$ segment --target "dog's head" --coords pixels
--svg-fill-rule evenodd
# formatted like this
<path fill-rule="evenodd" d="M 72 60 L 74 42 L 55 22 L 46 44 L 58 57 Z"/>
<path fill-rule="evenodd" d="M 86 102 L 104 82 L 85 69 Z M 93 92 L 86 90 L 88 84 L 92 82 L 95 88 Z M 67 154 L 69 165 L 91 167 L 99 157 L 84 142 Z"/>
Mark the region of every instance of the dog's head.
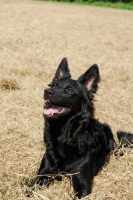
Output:
<path fill-rule="evenodd" d="M 83 112 L 83 108 L 85 111 L 87 108 L 92 106 L 91 104 L 92 96 L 93 98 L 93 93 L 96 93 L 98 87 L 98 83 L 100 80 L 99 72 L 98 67 L 96 64 L 92 65 L 87 71 L 76 80 L 71 79 L 70 71 L 69 71 L 67 59 L 63 58 L 59 66 L 58 67 L 54 77 L 51 84 L 49 84 L 49 88 L 44 91 L 44 99 L 47 100 L 44 111 L 44 116 L 51 119 L 60 117 L 66 115 L 71 112 L 72 113 Z"/>

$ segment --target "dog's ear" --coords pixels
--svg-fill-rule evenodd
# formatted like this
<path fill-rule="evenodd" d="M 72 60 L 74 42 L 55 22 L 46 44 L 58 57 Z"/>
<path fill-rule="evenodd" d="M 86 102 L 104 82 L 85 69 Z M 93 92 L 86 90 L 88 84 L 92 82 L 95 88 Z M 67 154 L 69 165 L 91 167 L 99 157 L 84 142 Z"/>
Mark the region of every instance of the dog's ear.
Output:
<path fill-rule="evenodd" d="M 47 86 L 54 87 L 52 86 L 56 85 L 57 81 L 62 78 L 65 78 L 70 79 L 71 78 L 70 71 L 68 65 L 67 59 L 65 58 L 63 58 L 59 65 L 57 69 L 54 77 L 52 81 L 52 83 L 51 83 Z"/>
<path fill-rule="evenodd" d="M 56 71 L 55 76 L 54 78 L 59 79 L 66 77 L 66 78 L 70 78 L 71 77 L 70 72 L 68 65 L 68 62 L 66 58 L 63 58 Z"/>
<path fill-rule="evenodd" d="M 98 88 L 98 84 L 100 80 L 99 69 L 97 64 L 92 65 L 83 75 L 81 75 L 78 79 L 78 81 L 84 85 L 86 87 L 87 91 L 91 91 L 92 93 L 96 93 L 96 92 Z"/>

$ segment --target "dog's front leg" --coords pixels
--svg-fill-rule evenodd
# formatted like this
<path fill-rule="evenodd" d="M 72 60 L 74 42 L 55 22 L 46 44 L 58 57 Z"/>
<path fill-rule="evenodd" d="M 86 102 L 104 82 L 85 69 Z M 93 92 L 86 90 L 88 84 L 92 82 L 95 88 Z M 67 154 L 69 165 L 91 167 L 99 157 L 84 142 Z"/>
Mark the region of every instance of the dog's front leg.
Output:
<path fill-rule="evenodd" d="M 47 153 L 45 153 L 41 162 L 41 164 L 39 168 L 38 173 L 36 180 L 36 183 L 41 186 L 44 185 L 49 186 L 52 181 L 53 181 L 55 176 L 56 176 L 57 173 L 58 175 L 58 170 L 56 165 L 51 158 Z"/>
<path fill-rule="evenodd" d="M 58 174 L 58 170 L 52 159 L 45 153 L 41 162 L 41 164 L 39 168 L 37 177 L 33 180 L 31 184 L 28 184 L 28 188 L 30 189 L 27 189 L 26 194 L 27 196 L 31 196 L 32 195 L 34 190 L 35 190 L 35 184 L 36 184 L 40 187 L 42 187 L 44 184 L 47 188 L 50 184 L 50 183 L 54 181 L 54 178 L 60 180 L 59 176 L 56 177 L 56 174 Z"/>
<path fill-rule="evenodd" d="M 57 173 L 58 175 L 58 170 L 56 166 L 53 161 L 47 153 L 45 153 L 42 159 L 41 164 L 39 168 L 37 177 L 31 182 L 33 183 L 29 184 L 29 187 L 34 187 L 35 184 L 38 184 L 39 186 L 46 185 L 44 186 L 49 186 L 52 181 L 53 181 L 55 176 L 56 176 Z"/>
<path fill-rule="evenodd" d="M 93 177 L 93 173 L 90 171 L 89 170 L 89 167 L 88 170 L 81 171 L 80 172 L 79 174 L 76 174 L 72 176 L 72 181 L 75 194 L 75 196 L 79 198 L 80 199 L 90 194 L 91 193 L 91 189 Z M 90 172 L 88 174 L 88 171 Z"/>

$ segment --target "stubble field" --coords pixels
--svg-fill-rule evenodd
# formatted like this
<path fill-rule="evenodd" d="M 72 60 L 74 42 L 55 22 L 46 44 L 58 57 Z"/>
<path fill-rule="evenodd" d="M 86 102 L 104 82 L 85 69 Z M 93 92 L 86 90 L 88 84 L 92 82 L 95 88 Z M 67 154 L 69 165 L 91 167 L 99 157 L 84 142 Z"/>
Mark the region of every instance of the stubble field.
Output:
<path fill-rule="evenodd" d="M 43 98 L 43 92 L 51 80 L 59 63 L 63 57 L 67 56 L 73 79 L 77 78 L 94 63 L 98 64 L 100 69 L 101 79 L 98 92 L 95 96 L 95 116 L 102 122 L 109 123 L 112 128 L 115 139 L 117 130 L 123 130 L 133 133 L 133 35 L 133 12 L 103 8 L 76 5 L 34 1 L 26 0 L 1 0 L 0 3 L 0 122 L 0 199 L 5 200 L 25 200 L 30 199 L 25 196 L 26 183 L 28 179 L 35 177 L 42 157 L 45 151 L 43 143 L 43 118 L 42 114 L 44 101 Z M 92 194 L 85 198 L 89 200 L 133 200 L 133 150 L 123 150 L 125 155 L 121 157 L 115 157 L 113 154 L 108 165 L 104 167 L 94 180 Z M 71 200 L 74 194 L 69 180 L 64 177 L 62 182 L 56 182 L 46 190 L 36 190 L 30 200 Z"/>

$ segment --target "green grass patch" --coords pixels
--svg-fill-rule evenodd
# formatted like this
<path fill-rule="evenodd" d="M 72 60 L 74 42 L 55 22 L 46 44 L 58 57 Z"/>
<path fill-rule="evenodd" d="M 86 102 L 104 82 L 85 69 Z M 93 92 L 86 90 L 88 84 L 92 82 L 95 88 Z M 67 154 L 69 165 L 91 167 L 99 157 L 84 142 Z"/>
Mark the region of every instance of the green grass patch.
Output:
<path fill-rule="evenodd" d="M 106 7 L 118 9 L 131 10 L 133 10 L 133 5 L 132 5 L 129 3 L 119 3 L 121 2 L 115 3 L 109 2 L 95 1 L 97 2 L 92 2 L 88 4 L 90 5 L 104 7 Z"/>
<path fill-rule="evenodd" d="M 119 9 L 129 10 L 133 10 L 133 4 L 132 0 L 130 3 L 114 2 L 111 2 L 107 1 L 109 2 L 102 1 L 88 0 L 52 0 L 50 1 L 56 2 L 61 2 L 75 4 L 87 5 L 92 6 L 105 7 Z M 41 0 L 44 1 L 48 1 L 50 0 Z"/>

